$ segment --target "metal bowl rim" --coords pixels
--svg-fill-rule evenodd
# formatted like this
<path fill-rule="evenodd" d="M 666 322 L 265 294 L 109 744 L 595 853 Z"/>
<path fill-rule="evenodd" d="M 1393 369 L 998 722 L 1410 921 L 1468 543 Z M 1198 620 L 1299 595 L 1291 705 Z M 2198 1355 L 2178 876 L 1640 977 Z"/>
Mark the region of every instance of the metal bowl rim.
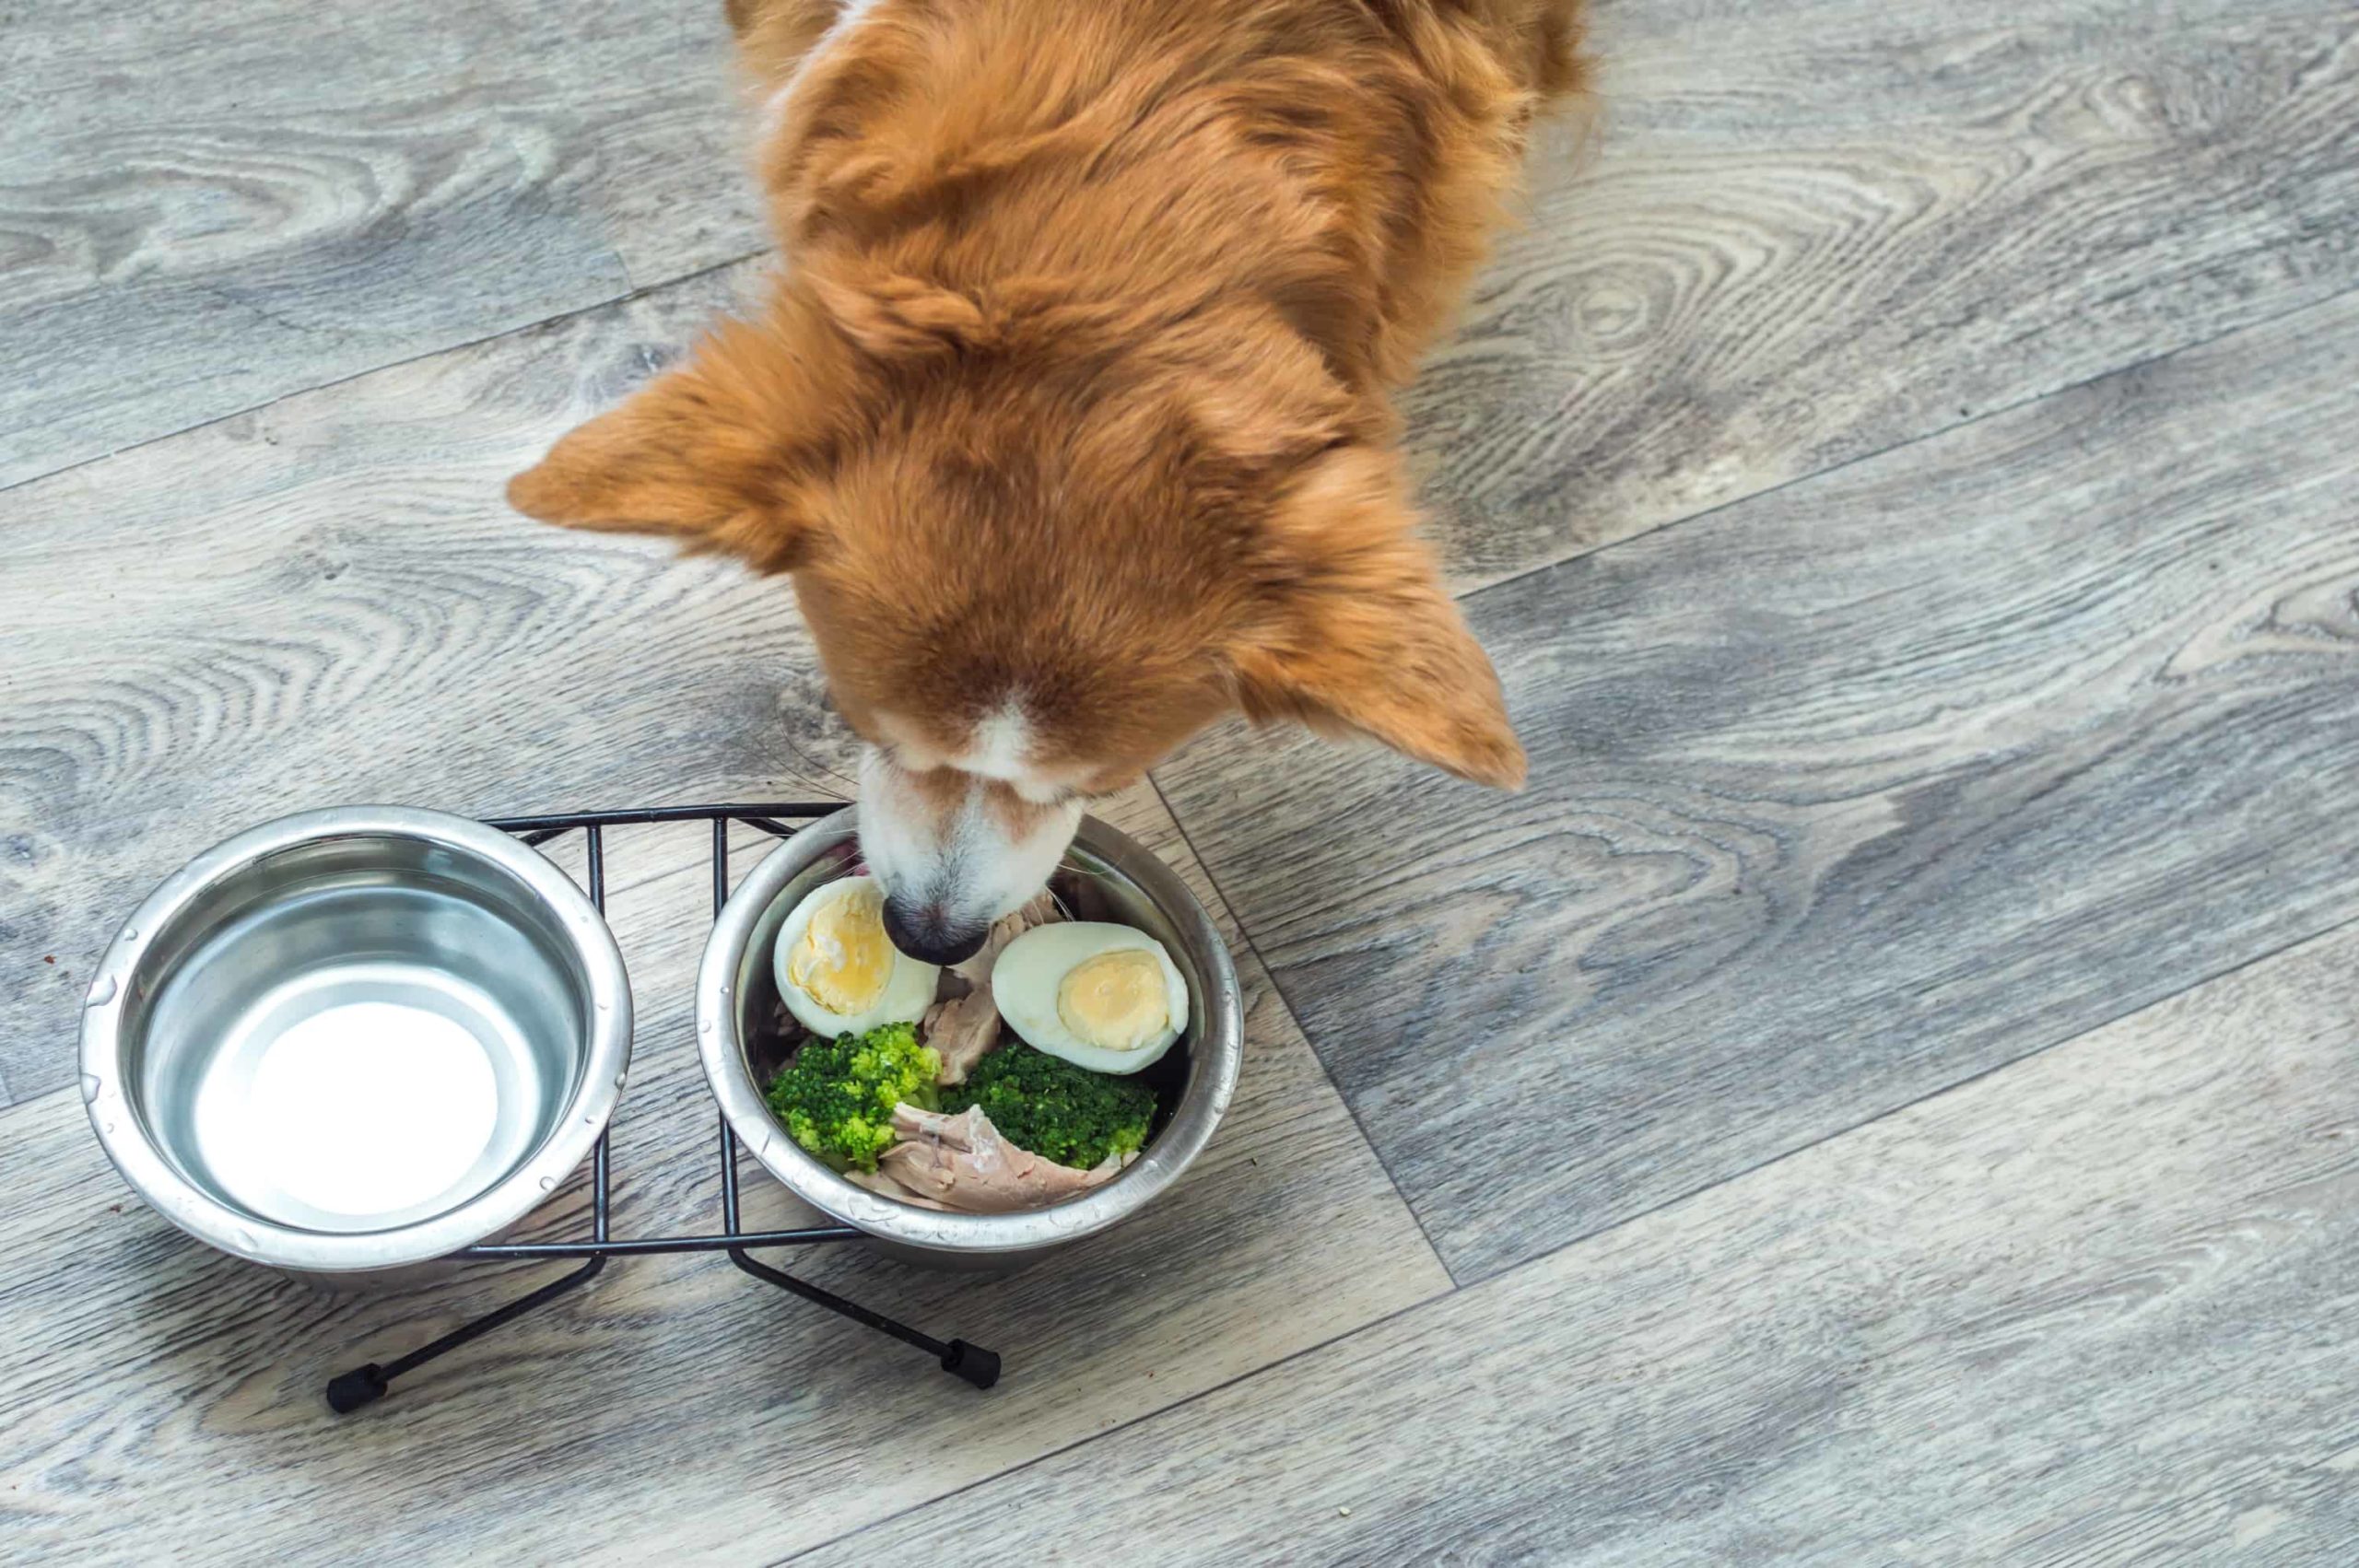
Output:
<path fill-rule="evenodd" d="M 609 1121 L 621 1094 L 630 1054 L 633 1021 L 631 993 L 621 953 L 604 918 L 579 886 L 546 857 L 500 830 L 452 813 L 403 806 L 345 806 L 294 813 L 239 833 L 198 855 L 158 885 L 125 921 L 98 964 L 85 1004 L 78 1052 L 86 1107 L 103 1149 L 123 1176 L 165 1218 L 205 1243 L 247 1260 L 292 1270 L 359 1272 L 405 1267 L 440 1258 L 499 1233 L 547 1200 L 556 1186 L 581 1165 Z M 288 1227 L 230 1208 L 184 1179 L 152 1144 L 141 1114 L 124 1093 L 121 1027 L 134 974 L 157 938 L 209 888 L 256 860 L 311 842 L 358 837 L 415 838 L 471 852 L 513 874 L 551 909 L 581 964 L 588 984 L 590 1039 L 578 1082 L 547 1141 L 501 1180 L 459 1206 L 416 1223 L 376 1232 L 324 1233 Z"/>
<path fill-rule="evenodd" d="M 1203 1052 L 1213 1077 L 1194 1116 L 1178 1116 L 1118 1180 L 1080 1199 L 1021 1213 L 984 1215 L 931 1211 L 895 1201 L 851 1184 L 795 1144 L 778 1125 L 746 1071 L 732 1003 L 734 977 L 756 925 L 786 885 L 826 853 L 856 837 L 857 806 L 849 806 L 802 829 L 762 859 L 726 901 L 708 942 L 698 980 L 698 1048 L 708 1085 L 738 1139 L 773 1177 L 814 1209 L 881 1240 L 926 1250 L 972 1255 L 1027 1252 L 1097 1234 L 1137 1213 L 1174 1184 L 1209 1141 L 1233 1099 L 1241 1063 L 1243 1040 L 1241 998 L 1232 956 L 1200 901 L 1171 869 L 1138 841 L 1091 816 L 1083 819 L 1074 842 L 1134 883 L 1163 915 L 1208 957 L 1196 1049 Z"/>

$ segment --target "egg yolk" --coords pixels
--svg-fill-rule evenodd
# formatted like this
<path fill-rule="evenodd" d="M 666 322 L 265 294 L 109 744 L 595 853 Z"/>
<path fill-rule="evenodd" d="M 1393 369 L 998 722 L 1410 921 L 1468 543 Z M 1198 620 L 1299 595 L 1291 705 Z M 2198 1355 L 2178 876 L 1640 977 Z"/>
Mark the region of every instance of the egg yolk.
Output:
<path fill-rule="evenodd" d="M 1167 990 L 1162 967 L 1151 953 L 1133 949 L 1098 953 L 1073 967 L 1061 981 L 1057 1000 L 1058 1013 L 1065 1025 L 1081 1042 L 1100 1048 L 1127 1051 L 1141 1048 L 1169 1024 Z"/>
<path fill-rule="evenodd" d="M 789 962 L 789 978 L 796 988 L 827 1012 L 851 1015 L 873 1005 L 886 988 L 895 953 L 882 927 L 880 893 L 872 887 L 856 889 L 815 910 Z"/>

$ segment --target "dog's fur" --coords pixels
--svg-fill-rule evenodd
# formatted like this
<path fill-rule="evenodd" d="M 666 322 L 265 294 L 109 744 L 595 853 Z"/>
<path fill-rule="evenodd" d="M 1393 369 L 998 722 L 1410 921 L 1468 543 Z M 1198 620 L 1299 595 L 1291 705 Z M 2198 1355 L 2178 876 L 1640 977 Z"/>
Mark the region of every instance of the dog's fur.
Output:
<path fill-rule="evenodd" d="M 1481 255 L 1536 111 L 1580 85 L 1577 0 L 728 0 L 759 109 L 758 166 L 787 263 L 757 315 L 719 325 L 688 362 L 569 435 L 510 488 L 520 510 L 561 524 L 659 532 L 792 578 L 843 715 L 864 740 L 863 844 L 888 891 L 895 939 L 924 956 L 955 955 L 1040 883 L 1071 837 L 1083 796 L 1123 787 L 1222 711 L 1360 731 L 1468 778 L 1513 788 L 1526 766 L 1493 674 L 1418 542 L 1388 392 L 1406 379 Z"/>

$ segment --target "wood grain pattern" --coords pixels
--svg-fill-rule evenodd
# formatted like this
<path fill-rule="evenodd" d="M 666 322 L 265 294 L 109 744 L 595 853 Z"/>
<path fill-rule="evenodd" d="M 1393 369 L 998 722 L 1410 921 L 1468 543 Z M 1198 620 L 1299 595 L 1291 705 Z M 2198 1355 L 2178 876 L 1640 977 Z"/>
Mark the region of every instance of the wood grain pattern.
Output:
<path fill-rule="evenodd" d="M 2325 928 L 2359 896 L 2359 294 L 1482 593 L 1469 603 L 1533 754 L 1533 788 L 1514 798 L 1449 787 L 1369 753 L 1216 736 L 1160 774 L 1168 795 L 1454 1273 L 1464 1281 L 1657 1206 Z"/>
<path fill-rule="evenodd" d="M 2323 1564 L 2346 1562 L 2359 1531 L 2359 935 L 2348 930 L 2198 990 L 1177 1410 L 797 1561 L 812 1565 L 958 1560 L 989 1519 L 993 1562 L 1695 1564 Z"/>
<path fill-rule="evenodd" d="M 2359 1533 L 2351 1347 L 2359 937 L 2343 934 L 2201 983 L 2351 915 L 2359 877 L 2359 18 L 2342 0 L 2022 0 L 2004 12 L 1842 0 L 1614 0 L 1600 10 L 1608 124 L 1594 162 L 1541 160 L 1537 196 L 1407 405 L 1450 568 L 1470 588 L 1597 550 L 1473 599 L 1536 755 L 1534 790 L 1501 802 L 1361 754 L 1215 735 L 1162 778 L 1311 1026 L 1347 1109 L 1236 927 L 1253 1045 L 1233 1117 L 1189 1184 L 1155 1215 L 1010 1282 L 940 1279 L 847 1251 L 812 1258 L 812 1278 L 1007 1352 L 1010 1380 L 988 1398 L 708 1260 L 618 1264 L 589 1295 L 469 1348 L 348 1424 L 317 1402 L 326 1375 L 414 1345 L 546 1275 L 477 1276 L 376 1302 L 321 1298 L 184 1244 L 120 1188 L 66 1089 L 87 962 L 148 885 L 206 842 L 282 810 L 375 797 L 475 812 L 846 790 L 812 654 L 783 589 L 631 540 L 549 534 L 505 512 L 504 478 L 677 351 L 760 263 L 687 278 L 760 245 L 721 62 L 721 8 L 392 0 L 368 10 L 106 0 L 8 15 L 0 53 L 0 1557 L 38 1562 L 899 1560 L 911 1551 L 1038 1561 L 2343 1562 Z M 701 839 L 690 829 L 618 835 L 613 901 L 644 1016 L 616 1143 L 624 1233 L 710 1224 L 718 1185 L 685 1001 L 706 903 Z M 1144 792 L 1108 813 L 1206 883 L 1168 815 Z M 749 1164 L 752 1223 L 799 1215 Z M 579 1225 L 579 1181 L 541 1214 L 545 1233 Z M 1438 1258 L 1377 1160 L 1380 1149 L 1442 1246 Z"/>
<path fill-rule="evenodd" d="M 1616 0 L 1596 11 L 1604 127 L 1593 159 L 1540 157 L 1524 228 L 1505 238 L 1455 340 L 1433 357 L 1404 403 L 1449 565 L 1470 588 L 1657 526 L 2359 286 L 2359 17 L 2344 0 L 2173 5 L 2164 14 L 2134 0 L 2031 0 L 1989 8 L 1834 0 Z"/>
<path fill-rule="evenodd" d="M 99 0 L 89 5 L 15 6 L 0 49 L 0 336 L 11 352 L 0 387 L 0 486 L 341 378 L 580 309 L 759 250 L 762 226 L 745 169 L 720 1 L 651 7 L 625 0 L 553 6 L 522 0 L 393 0 L 359 8 L 290 5 L 287 0 Z"/>
<path fill-rule="evenodd" d="M 1968 12 L 1837 1 L 1733 9 L 1701 0 L 1609 6 L 1599 27 L 1612 119 L 1597 164 L 1543 150 L 1527 228 L 1507 239 L 1458 339 L 1439 355 L 1408 401 L 1453 564 L 1465 582 L 1486 581 L 2312 300 L 2355 282 L 2354 76 L 2348 9 L 2324 0 L 2177 6 L 2165 29 L 2134 6 L 2065 0 L 2013 7 L 2001 29 Z M 76 6 L 11 29 L 20 134 L 0 149 L 0 316 L 27 367 L 0 402 L 0 484 L 328 380 L 588 304 L 759 248 L 722 64 L 717 6 L 653 18 L 640 7 L 380 6 L 366 25 L 244 0 L 232 8 Z M 202 68 L 158 72 L 202 39 Z"/>
<path fill-rule="evenodd" d="M 652 790 L 675 799 L 790 782 L 823 726 L 816 674 L 777 593 L 716 565 L 663 569 L 636 543 L 554 542 L 503 513 L 498 484 L 574 419 L 611 400 L 678 346 L 752 275 L 747 269 L 286 402 L 0 498 L 10 554 L 0 595 L 0 952 L 59 960 L 0 962 L 0 1084 L 19 1100 L 66 1081 L 60 1035 L 82 963 L 128 901 L 190 849 L 281 806 L 370 794 L 490 811 Z M 2004 299 L 2050 299 L 2066 281 L 2108 276 L 2049 235 L 2055 208 L 2126 215 L 2117 269 L 2138 281 L 2155 244 L 2229 243 L 2172 203 L 2251 175 L 2234 264 L 2172 251 L 2152 277 L 2210 280 L 2242 311 L 2275 310 L 2341 276 L 2342 180 L 2305 181 L 2341 163 L 2351 52 L 2312 6 L 2191 9 L 2172 30 L 2131 26 L 2114 11 L 2034 6 L 2021 20 L 2041 50 L 2006 48 L 1942 13 L 1907 14 L 1939 37 L 1908 43 L 1881 9 L 1789 7 L 1774 21 L 1674 9 L 1616 9 L 1606 37 L 1630 164 L 1602 164 L 1594 199 L 1552 190 L 1532 231 L 1510 244 L 1470 335 L 1435 368 L 1414 413 L 1448 462 L 1435 489 L 1468 499 L 1451 554 L 1475 578 L 1787 476 L 1786 451 L 1818 461 L 1861 449 L 1777 428 L 1682 425 L 1645 442 L 1590 421 L 1601 397 L 1664 408 L 1748 407 L 1771 393 L 1846 419 L 1898 406 L 1891 378 L 1827 342 L 1898 330 L 1885 297 L 1825 291 L 1854 276 L 1966 309 L 1928 275 L 1992 231 L 2046 283 L 1993 278 Z M 423 27 L 410 0 L 348 33 L 353 59 L 311 64 L 312 35 L 256 0 L 204 21 L 181 7 L 80 6 L 9 29 L 13 113 L 102 127 L 61 107 L 101 99 L 123 113 L 164 96 L 125 94 L 179 29 L 221 51 L 184 88 L 224 118 L 252 91 L 323 94 L 308 113 L 353 135 L 459 68 L 399 50 L 461 50 L 480 76 L 507 56 L 467 45 L 479 26 L 532 44 L 541 76 L 464 99 L 452 124 L 496 100 L 512 131 L 542 91 L 594 116 L 596 156 L 537 200 L 568 213 L 628 201 L 612 228 L 656 249 L 625 257 L 637 282 L 730 251 L 697 227 L 737 178 L 695 111 L 660 111 L 630 95 L 643 76 L 707 105 L 711 84 L 649 41 L 645 12 L 515 16 L 498 6 Z M 1844 116 L 1794 106 L 1802 58 L 1878 76 L 1882 98 L 1808 96 L 1869 125 L 1901 89 L 1894 59 L 1932 80 L 1918 114 L 1945 157 L 1966 148 L 2066 181 L 2031 224 L 1993 193 L 1964 210 L 1932 260 L 1873 268 L 1876 238 L 1778 246 L 1745 240 L 1738 195 L 1760 187 L 1709 158 L 1762 157 L 1766 123 L 1843 127 Z M 1711 255 L 1813 256 L 1808 310 L 1755 274 L 1770 297 L 1670 311 L 1696 342 L 1603 326 L 1625 289 L 1640 224 L 1680 246 L 1668 275 L 1718 276 Z M 2012 367 L 2076 344 L 2071 374 L 2242 319 L 2190 297 L 2124 286 L 2065 321 L 2043 318 L 2001 357 Z M 178 385 L 179 351 L 65 328 L 19 350 L 43 406 L 73 404 L 57 374 Z M 1598 496 L 1620 452 L 1667 484 L 1655 503 L 1616 502 L 1607 532 L 1493 504 L 1499 482 L 1561 497 Z M 2196 53 L 2129 100 L 2180 114 L 2132 146 L 2103 114 L 2104 62 L 2181 46 Z M 45 333 L 73 316 L 39 259 L 106 247 L 34 224 L 27 262 L 9 266 Z M 1941 332 L 1876 343 L 1934 387 L 1945 345 L 1984 341 L 1944 317 Z M 417 234 L 370 233 L 370 266 L 402 279 L 435 275 Z M 130 228 L 123 285 L 179 275 L 165 239 Z M 1726 187 L 1730 228 L 1673 225 L 1702 168 Z M 238 265 L 277 266 L 276 242 L 230 223 L 215 248 Z M 1859 172 L 1825 146 L 1797 143 L 1830 171 L 1789 181 L 1832 201 Z M 0 152 L 48 169 L 79 144 L 29 135 Z M 510 198 L 487 198 L 449 222 L 505 234 Z M 2135 167 L 2151 183 L 2099 201 L 2097 173 Z M 662 42 L 695 53 L 713 19 L 701 12 Z M 292 111 L 266 127 L 290 159 L 306 145 Z M 1938 201 L 1922 220 L 1891 224 L 1895 243 L 1940 229 Z M 1693 460 L 1738 476 L 1697 488 L 1680 465 Z M 1615 379 L 1552 392 L 1586 364 Z M 2190 186 L 2150 188 L 2159 158 Z M 1821 357 L 1779 357 L 1812 331 Z M 42 439 L 41 467 L 80 450 Z M 256 363 L 303 362 L 282 343 Z M 1657 168 L 1662 136 L 1687 149 Z M 2048 60 L 2071 69 L 2037 91 Z M 2073 334 L 2110 320 L 2102 345 Z"/>
<path fill-rule="evenodd" d="M 718 562 L 681 562 L 655 542 L 558 533 L 507 511 L 500 487 L 569 425 L 616 397 L 731 297 L 738 277 L 724 275 L 467 350 L 395 368 L 0 494 L 0 535 L 9 540 L 0 599 L 0 1071 L 19 1101 L 67 1082 L 87 965 L 147 888 L 205 845 L 288 809 L 385 799 L 481 814 L 615 803 L 841 791 L 807 747 L 828 731 L 816 667 L 786 588 Z"/>
<path fill-rule="evenodd" d="M 776 1558 L 1221 1383 L 1447 1289 L 1448 1281 L 1230 922 L 1215 908 L 1240 954 L 1250 1042 L 1238 1100 L 1215 1144 L 1167 1205 L 1010 1281 L 933 1275 L 844 1250 L 812 1255 L 809 1278 L 1003 1352 L 1009 1371 L 999 1389 L 979 1396 L 912 1354 L 736 1274 L 723 1260 L 630 1259 L 567 1305 L 511 1326 L 404 1384 L 370 1413 L 338 1423 L 320 1400 L 323 1378 L 356 1362 L 395 1354 L 545 1276 L 530 1270 L 367 1302 L 322 1297 L 185 1243 L 137 1203 L 108 1169 L 70 1091 L 0 1113 L 13 1188 L 0 1213 L 0 1530 L 10 1562 L 746 1562 Z M 690 985 L 709 907 L 709 880 L 694 832 L 640 830 L 614 836 L 616 868 L 667 865 L 612 902 L 644 1017 L 616 1138 L 618 1235 L 710 1226 L 718 1217 L 712 1112 L 692 1047 Z M 1210 891 L 1151 791 L 1105 813 Z M 792 1224 L 803 1211 L 745 1161 L 749 1223 Z M 581 1230 L 578 1185 L 544 1214 Z"/>

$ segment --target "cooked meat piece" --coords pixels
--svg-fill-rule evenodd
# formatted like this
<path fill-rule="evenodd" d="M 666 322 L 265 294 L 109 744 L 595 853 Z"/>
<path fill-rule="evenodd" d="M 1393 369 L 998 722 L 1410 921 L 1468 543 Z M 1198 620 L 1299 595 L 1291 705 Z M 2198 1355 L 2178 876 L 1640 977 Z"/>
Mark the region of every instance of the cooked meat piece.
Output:
<path fill-rule="evenodd" d="M 874 1173 L 854 1170 L 844 1172 L 845 1180 L 880 1196 L 914 1206 L 937 1211 L 946 1211 L 948 1206 L 911 1191 L 883 1173 Z"/>
<path fill-rule="evenodd" d="M 1037 927 L 1062 919 L 1052 895 L 1044 889 L 1018 908 L 995 922 L 981 949 L 952 967 L 956 973 L 975 986 L 985 984 L 999 955 L 1015 938 Z"/>
<path fill-rule="evenodd" d="M 924 1015 L 923 1038 L 941 1059 L 938 1082 L 945 1086 L 962 1083 L 974 1066 L 997 1045 L 1002 1022 L 987 981 L 964 997 L 938 1002 Z"/>
<path fill-rule="evenodd" d="M 904 1188 L 950 1209 L 979 1213 L 1012 1212 L 1036 1209 L 1082 1194 L 1109 1181 L 1136 1155 L 1109 1160 L 1086 1171 L 1058 1164 L 1007 1142 L 979 1106 L 953 1117 L 901 1105 L 894 1112 L 894 1129 L 903 1141 L 882 1155 L 880 1168 Z"/>
<path fill-rule="evenodd" d="M 923 1020 L 924 1040 L 942 1059 L 938 1082 L 948 1085 L 963 1082 L 972 1067 L 997 1045 L 1002 1021 L 993 1000 L 989 977 L 991 969 L 1008 943 L 1026 931 L 1061 918 L 1052 897 L 1044 891 L 1015 911 L 995 923 L 982 949 L 953 969 L 972 987 L 966 995 L 936 1003 Z"/>

